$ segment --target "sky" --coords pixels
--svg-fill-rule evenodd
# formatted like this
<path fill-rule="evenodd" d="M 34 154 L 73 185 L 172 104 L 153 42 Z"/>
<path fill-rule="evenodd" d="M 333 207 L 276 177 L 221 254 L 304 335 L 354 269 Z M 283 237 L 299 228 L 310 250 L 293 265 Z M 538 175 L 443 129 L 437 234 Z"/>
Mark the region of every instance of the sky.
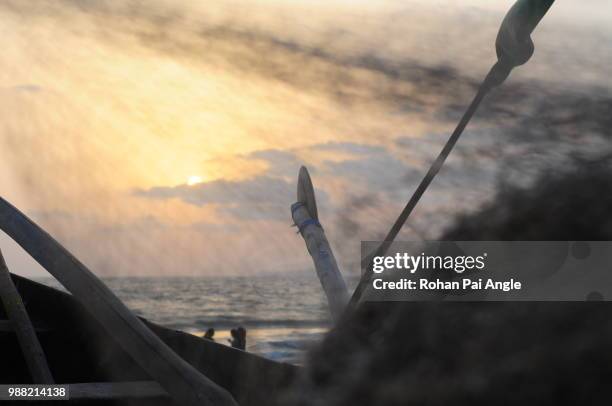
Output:
<path fill-rule="evenodd" d="M 199 2 L 160 0 L 6 0 L 0 3 L 0 107 L 4 117 L 0 122 L 0 195 L 24 211 L 98 275 L 177 276 L 251 275 L 273 272 L 311 272 L 312 266 L 303 242 L 291 227 L 290 204 L 294 202 L 299 166 L 308 166 L 316 189 L 321 221 L 344 272 L 358 272 L 360 240 L 381 240 L 438 152 L 495 59 L 494 40 L 499 24 L 512 1 L 469 0 L 461 1 L 272 0 Z M 533 35 L 537 51 L 530 62 L 513 73 L 509 81 L 487 99 L 455 151 L 402 232 L 401 239 L 433 239 L 460 214 L 476 210 L 504 184 L 527 184 L 543 171 L 560 169 L 577 156 L 590 157 L 608 153 L 612 85 L 609 80 L 612 4 L 604 0 L 557 1 Z M 12 271 L 25 275 L 45 275 L 6 235 L 0 235 L 0 246 Z"/>

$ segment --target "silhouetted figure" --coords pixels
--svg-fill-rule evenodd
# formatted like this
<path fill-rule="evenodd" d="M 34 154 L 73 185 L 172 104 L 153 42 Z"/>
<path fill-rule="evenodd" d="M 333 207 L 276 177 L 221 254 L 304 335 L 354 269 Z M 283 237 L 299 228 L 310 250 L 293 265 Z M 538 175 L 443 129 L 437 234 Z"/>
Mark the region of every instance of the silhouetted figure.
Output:
<path fill-rule="evenodd" d="M 245 328 L 241 327 L 239 327 L 235 329 L 231 329 L 231 334 L 232 338 L 229 341 L 232 347 L 235 348 L 243 350 L 247 349 L 246 348 L 246 332 Z"/>
<path fill-rule="evenodd" d="M 209 340 L 214 341 L 214 336 L 215 332 L 214 328 L 208 328 L 205 333 L 203 337 L 204 339 L 208 339 Z"/>

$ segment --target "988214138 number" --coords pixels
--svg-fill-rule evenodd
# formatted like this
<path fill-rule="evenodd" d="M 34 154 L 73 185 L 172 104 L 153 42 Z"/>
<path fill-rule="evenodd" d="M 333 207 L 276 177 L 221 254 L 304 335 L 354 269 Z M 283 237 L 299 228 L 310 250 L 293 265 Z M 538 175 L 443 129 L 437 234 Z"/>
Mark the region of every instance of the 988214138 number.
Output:
<path fill-rule="evenodd" d="M 30 400 L 53 399 L 59 400 L 69 398 L 68 385 L 0 385 L 0 400 Z"/>

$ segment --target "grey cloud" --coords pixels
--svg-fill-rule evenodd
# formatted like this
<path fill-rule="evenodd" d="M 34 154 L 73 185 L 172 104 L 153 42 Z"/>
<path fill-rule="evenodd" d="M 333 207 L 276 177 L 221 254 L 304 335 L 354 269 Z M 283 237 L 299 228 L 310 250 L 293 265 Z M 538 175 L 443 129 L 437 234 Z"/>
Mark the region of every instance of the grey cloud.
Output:
<path fill-rule="evenodd" d="M 408 181 L 413 181 L 419 172 L 418 168 L 413 167 L 392 155 L 388 150 L 382 147 L 348 143 L 329 146 L 339 151 L 343 151 L 356 154 L 356 158 L 339 161 L 328 161 L 324 162 L 324 170 L 326 174 L 341 177 L 356 185 L 360 185 L 375 186 L 377 190 L 383 190 L 392 195 Z"/>
<path fill-rule="evenodd" d="M 338 177 L 362 190 L 366 190 L 375 185 L 376 190 L 383 190 L 390 197 L 395 196 L 399 186 L 405 183 L 410 174 L 419 172 L 394 156 L 383 147 L 346 142 L 314 145 L 311 150 L 324 150 L 348 153 L 350 157 L 340 162 L 325 161 L 319 165 L 302 162 L 294 152 L 270 149 L 255 152 L 246 156 L 246 159 L 263 160 L 268 163 L 269 169 L 265 174 L 241 181 L 216 180 L 191 186 L 183 185 L 172 187 L 156 187 L 145 190 L 138 190 L 134 192 L 137 196 L 153 199 L 171 199 L 175 198 L 196 206 L 215 205 L 220 211 L 237 219 L 262 220 L 286 220 L 288 207 L 295 200 L 295 177 L 300 164 L 307 164 L 312 173 L 318 173 L 323 178 L 329 176 Z M 329 210 L 335 211 L 335 207 L 329 206 L 329 196 L 324 186 L 317 185 L 317 201 L 322 206 L 327 206 Z M 363 198 L 364 205 L 367 198 Z"/>
<path fill-rule="evenodd" d="M 145 191 L 138 192 L 139 195 L 148 197 L 165 199 L 170 198 L 179 198 L 191 204 L 198 205 L 236 203 L 240 201 L 256 201 L 258 202 L 268 200 L 271 196 L 286 192 L 286 186 L 288 182 L 267 176 L 259 176 L 246 181 L 234 181 L 218 180 L 199 184 L 191 186 L 185 185 L 181 185 L 174 187 L 155 187 Z"/>
<path fill-rule="evenodd" d="M 190 186 L 186 185 L 181 185 L 174 187 L 156 187 L 146 190 L 137 190 L 135 194 L 142 197 L 157 199 L 167 199 L 176 198 L 190 204 L 198 206 L 211 205 L 218 205 L 220 210 L 236 218 L 254 220 L 288 220 L 288 207 L 295 198 L 295 185 L 285 180 L 268 176 L 258 176 L 254 178 L 242 181 L 236 181 L 218 180 Z"/>
<path fill-rule="evenodd" d="M 455 121 L 463 111 L 479 82 L 450 62 L 426 63 L 418 55 L 385 48 L 385 36 L 400 29 L 395 21 L 410 20 L 410 8 L 400 8 L 389 14 L 376 15 L 376 19 L 388 19 L 388 28 L 374 32 L 378 39 L 368 46 L 359 43 L 360 34 L 332 26 L 320 30 L 314 37 L 290 35 L 278 21 L 270 27 L 246 23 L 228 13 L 224 18 L 213 19 L 205 13 L 191 13 L 189 6 L 158 1 L 66 0 L 55 1 L 33 0 L 26 5 L 18 0 L 3 2 L 0 6 L 26 17 L 43 15 L 55 18 L 65 9 L 78 10 L 87 15 L 102 17 L 91 22 L 100 26 L 101 34 L 117 30 L 136 38 L 145 46 L 163 53 L 205 64 L 220 64 L 238 71 L 248 80 L 253 75 L 268 80 L 275 80 L 294 86 L 301 91 L 319 91 L 344 103 L 370 103 L 387 104 L 400 111 L 423 111 L 428 106 L 436 107 L 438 120 Z M 493 119 L 514 118 L 519 110 L 508 107 L 510 101 L 524 100 L 539 92 L 541 86 L 533 81 L 517 81 L 513 80 L 491 96 L 491 103 L 485 103 L 479 116 Z M 100 35 L 103 40 L 110 41 L 123 38 L 110 35 Z M 540 45 L 545 49 L 557 49 L 557 43 Z M 481 23 L 489 28 L 497 23 L 487 19 Z M 429 38 L 433 49 L 442 40 Z M 366 80 L 355 73 L 363 71 L 370 73 Z M 585 68 L 579 58 L 574 58 L 581 72 Z M 572 52 L 579 52 L 583 47 L 573 46 Z M 585 77 L 589 74 L 588 68 L 598 70 L 593 66 L 586 66 Z M 444 53 L 449 50 L 441 48 L 435 53 Z M 253 12 L 265 10 L 254 7 Z M 479 69 L 487 69 L 480 62 Z M 458 21 L 455 30 L 462 25 Z M 493 36 L 490 43 L 492 52 Z"/>
<path fill-rule="evenodd" d="M 350 153 L 356 155 L 368 155 L 374 153 L 380 153 L 385 151 L 385 147 L 364 144 L 360 144 L 351 142 L 327 142 L 329 143 L 319 144 L 315 145 L 309 148 L 315 151 L 326 151 L 345 152 Z"/>
<path fill-rule="evenodd" d="M 376 190 L 381 190 L 390 195 L 394 195 L 398 188 L 407 183 L 415 181 L 415 176 L 419 174 L 420 166 L 410 164 L 405 160 L 394 156 L 387 148 L 377 145 L 372 145 L 349 142 L 329 142 L 311 146 L 305 149 L 308 153 L 327 152 L 335 152 L 348 155 L 348 157 L 339 161 L 331 160 L 324 160 L 320 165 L 301 161 L 294 152 L 277 150 L 272 149 L 255 152 L 247 156 L 248 159 L 258 159 L 265 160 L 271 166 L 265 175 L 270 176 L 287 178 L 292 181 L 300 165 L 306 164 L 312 174 L 317 174 L 322 177 L 338 177 L 350 183 L 358 188 L 370 188 L 374 186 Z"/>
<path fill-rule="evenodd" d="M 297 175 L 297 170 L 303 163 L 293 152 L 275 149 L 264 150 L 256 151 L 246 156 L 247 159 L 254 159 L 266 161 L 268 163 L 269 167 L 265 174 L 269 176 L 284 178 L 288 177 L 293 178 Z"/>
<path fill-rule="evenodd" d="M 444 95 L 446 100 L 460 102 L 466 88 L 471 89 L 475 84 L 472 79 L 457 72 L 454 67 L 447 64 L 431 66 L 422 63 L 416 58 L 404 55 L 392 57 L 381 55 L 376 49 L 362 48 L 352 39 L 345 44 L 334 30 L 318 33 L 319 39 L 292 38 L 276 27 L 264 28 L 246 26 L 227 17 L 221 21 L 212 21 L 205 15 L 191 16 L 188 7 L 152 2 L 145 5 L 140 1 L 110 1 L 92 0 L 88 1 L 66 0 L 55 2 L 35 0 L 33 5 L 28 3 L 27 10 L 19 1 L 10 1 L 0 6 L 26 17 L 68 18 L 63 14 L 66 10 L 76 10 L 92 18 L 92 23 L 98 27 L 100 38 L 105 41 L 124 41 L 120 34 L 131 35 L 144 46 L 162 53 L 198 64 L 218 65 L 239 71 L 247 80 L 252 76 L 284 83 L 303 91 L 319 92 L 342 103 L 377 103 L 388 104 L 403 111 L 421 110 L 423 106 L 431 103 L 432 95 Z M 362 71 L 369 73 L 368 79 L 358 76 Z M 409 90 L 404 86 L 399 86 L 403 82 L 411 85 Z"/>

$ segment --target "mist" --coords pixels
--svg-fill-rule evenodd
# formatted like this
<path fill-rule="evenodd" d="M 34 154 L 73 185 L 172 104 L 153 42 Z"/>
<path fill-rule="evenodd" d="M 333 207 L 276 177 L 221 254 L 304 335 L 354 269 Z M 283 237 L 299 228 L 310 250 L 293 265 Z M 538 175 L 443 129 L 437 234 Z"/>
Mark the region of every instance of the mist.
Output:
<path fill-rule="evenodd" d="M 302 242 L 291 227 L 289 205 L 294 201 L 298 166 L 307 165 L 315 182 L 321 220 L 346 272 L 358 272 L 360 240 L 382 238 L 446 139 L 495 58 L 493 43 L 498 26 L 511 1 L 426 2 L 308 1 L 208 2 L 144 1 L 13 0 L 0 3 L 0 25 L 5 45 L 0 57 L 0 105 L 4 114 L 0 129 L 0 158 L 6 167 L 0 174 L 0 193 L 46 229 L 98 275 L 248 275 L 271 272 L 307 272 L 312 266 Z M 400 236 L 405 239 L 435 238 L 457 215 L 469 213 L 491 200 L 499 189 L 511 185 L 527 186 L 542 172 L 560 170 L 577 158 L 596 158 L 610 153 L 609 133 L 612 90 L 609 77 L 612 31 L 605 23 L 612 10 L 607 1 L 558 2 L 535 33 L 536 55 L 487 100 Z M 40 276 L 43 272 L 3 235 L 0 242 L 12 272 Z M 194 176 L 202 182 L 189 184 Z"/>

